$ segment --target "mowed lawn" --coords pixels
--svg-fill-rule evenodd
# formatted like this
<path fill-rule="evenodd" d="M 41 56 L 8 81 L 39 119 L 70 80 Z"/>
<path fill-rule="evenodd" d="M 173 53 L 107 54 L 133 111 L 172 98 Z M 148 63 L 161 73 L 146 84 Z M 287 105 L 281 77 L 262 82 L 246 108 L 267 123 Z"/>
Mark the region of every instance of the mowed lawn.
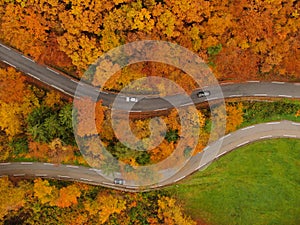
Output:
<path fill-rule="evenodd" d="M 167 188 L 171 193 L 178 197 L 185 206 L 186 212 L 191 215 L 194 219 L 200 219 L 208 224 L 222 224 L 226 225 L 235 224 L 247 225 L 262 224 L 278 224 L 293 225 L 300 224 L 300 140 L 288 139 L 275 139 L 258 142 L 252 144 L 238 149 L 226 155 L 213 163 L 205 170 L 194 174 L 177 185 Z"/>

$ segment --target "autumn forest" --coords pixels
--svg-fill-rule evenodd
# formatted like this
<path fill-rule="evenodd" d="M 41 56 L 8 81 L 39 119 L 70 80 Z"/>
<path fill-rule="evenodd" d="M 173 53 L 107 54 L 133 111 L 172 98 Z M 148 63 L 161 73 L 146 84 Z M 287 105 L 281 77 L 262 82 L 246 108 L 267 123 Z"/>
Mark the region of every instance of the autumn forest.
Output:
<path fill-rule="evenodd" d="M 0 41 L 35 60 L 37 63 L 51 67 L 74 79 L 79 79 L 87 75 L 87 68 L 96 61 L 99 56 L 120 45 L 140 40 L 163 40 L 183 46 L 201 57 L 206 62 L 219 82 L 240 82 L 252 80 L 300 82 L 300 1 L 294 0 L 110 0 L 0 0 Z M 98 135 L 113 156 L 132 167 L 154 164 L 167 158 L 172 154 L 180 139 L 184 140 L 186 147 L 182 153 L 193 155 L 203 151 L 209 140 L 211 124 L 211 110 L 204 104 L 197 107 L 198 122 L 193 114 L 186 114 L 185 125 L 200 130 L 198 142 L 192 152 L 193 136 L 182 136 L 180 120 L 176 109 L 169 110 L 160 117 L 166 125 L 167 131 L 160 145 L 148 151 L 134 151 L 122 144 L 118 139 L 112 127 L 109 107 L 103 106 L 101 100 L 95 104 L 89 99 L 78 100 L 73 102 L 72 98 L 27 76 L 4 63 L 0 61 L 0 162 L 21 161 L 35 161 L 59 164 L 69 164 L 98 167 L 105 170 L 107 165 L 90 164 L 94 159 L 99 160 L 99 153 L 94 144 Z M 0 224 L 147 224 L 151 225 L 166 224 L 205 224 L 201 218 L 192 218 L 183 201 L 167 190 L 161 190 L 142 193 L 129 193 L 81 183 L 33 178 L 24 179 L 13 177 L 1 177 L 0 182 Z M 253 123 L 259 118 L 265 122 L 272 113 L 282 119 L 287 114 L 291 119 L 300 120 L 300 102 L 280 100 L 256 101 L 252 98 L 241 101 L 236 99 L 227 100 L 225 113 L 217 103 L 214 108 L 219 117 L 226 119 L 226 134 Z M 125 67 L 110 78 L 102 88 L 109 92 L 118 92 L 132 81 L 143 77 L 156 76 L 167 78 L 174 81 L 189 94 L 198 86 L 189 76 L 179 69 L 162 63 L 144 62 Z M 149 126 L 150 116 L 144 118 L 135 116 L 130 119 L 130 127 L 143 146 L 148 146 L 151 133 Z M 85 139 L 88 158 L 82 156 L 75 140 L 72 121 L 74 115 L 72 111 L 74 105 L 76 111 L 76 135 Z M 173 89 L 154 82 L 151 91 L 166 95 Z M 95 106 L 96 129 L 91 130 L 92 125 L 85 118 L 92 113 L 88 108 Z M 98 86 L 102 81 L 94 79 L 91 84 Z M 124 125 L 120 119 L 120 128 Z"/>
<path fill-rule="evenodd" d="M 1 17 L 0 38 L 5 42 L 42 63 L 62 68 L 78 77 L 103 53 L 122 44 L 138 40 L 161 40 L 170 41 L 181 45 L 198 54 L 212 66 L 219 80 L 247 80 L 255 78 L 264 79 L 278 79 L 283 80 L 299 78 L 299 1 L 267 0 L 201 1 L 189 1 L 167 0 L 163 1 L 147 0 L 142 1 L 120 0 L 94 1 L 54 1 L 30 0 L 10 1 L 6 0 L 1 3 L 0 13 Z"/>

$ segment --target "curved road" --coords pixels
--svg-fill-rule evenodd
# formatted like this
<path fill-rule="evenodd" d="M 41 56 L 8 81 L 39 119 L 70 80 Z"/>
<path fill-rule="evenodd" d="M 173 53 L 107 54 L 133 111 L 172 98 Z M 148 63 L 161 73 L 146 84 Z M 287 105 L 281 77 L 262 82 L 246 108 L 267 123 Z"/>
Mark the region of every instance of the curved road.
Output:
<path fill-rule="evenodd" d="M 300 123 L 295 123 L 287 121 L 281 121 L 254 125 L 229 134 L 204 149 L 204 151 L 192 157 L 189 161 L 178 173 L 158 184 L 146 188 L 151 189 L 158 188 L 162 186 L 169 185 L 182 179 L 188 175 L 198 170 L 204 169 L 209 163 L 234 149 L 251 142 L 263 139 L 284 137 L 289 138 L 300 138 Z M 33 60 L 6 46 L 0 43 L 0 60 L 7 64 L 44 83 L 58 90 L 73 97 L 79 85 L 79 96 L 97 96 L 103 100 L 103 104 L 109 106 L 114 102 L 116 95 L 112 93 L 101 92 L 97 89 L 91 86 L 68 77 L 51 68 L 37 64 Z M 92 168 L 73 166 L 75 165 L 57 165 L 45 163 L 20 162 L 22 163 L 0 163 L 0 176 L 28 176 L 43 177 L 77 181 L 131 191 L 139 191 L 139 187 L 129 186 L 121 186 L 115 185 L 108 180 L 98 174 L 96 170 Z M 300 83 L 294 83 L 249 81 L 241 84 L 221 83 L 221 88 L 225 98 L 248 97 L 246 96 L 269 97 L 300 98 Z M 162 111 L 174 107 L 169 103 L 161 98 L 153 97 L 147 98 L 140 98 L 138 103 L 131 109 L 131 112 Z M 218 99 L 214 92 L 214 87 L 207 87 L 203 90 L 210 90 L 212 94 L 207 98 L 198 98 L 196 89 L 190 96 L 195 104 L 205 101 Z M 177 106 L 185 106 L 191 104 L 179 95 L 169 97 L 175 100 Z M 118 108 L 124 110 L 130 110 L 131 106 L 125 100 L 126 95 L 117 100 L 119 101 Z M 223 142 L 219 152 L 217 147 L 221 139 Z M 165 177 L 169 171 L 161 171 Z M 114 175 L 118 178 L 118 173 Z"/>
<path fill-rule="evenodd" d="M 57 165 L 49 163 L 27 162 L 16 162 L 0 163 L 0 176 L 27 177 L 34 177 L 53 178 L 57 179 L 82 182 L 90 184 L 103 186 L 132 192 L 143 191 L 155 189 L 175 183 L 196 171 L 205 169 L 211 162 L 239 147 L 256 141 L 273 138 L 295 138 L 300 139 L 300 123 L 293 122 L 284 120 L 285 121 L 281 121 L 258 124 L 240 129 L 225 136 L 205 148 L 203 152 L 199 153 L 191 158 L 185 166 L 177 173 L 173 176 L 162 182 L 146 188 L 142 190 L 136 186 L 120 185 L 116 185 L 99 174 L 97 173 L 97 169 L 80 166 L 68 165 Z M 223 141 L 220 149 L 216 147 L 221 140 Z M 207 160 L 212 156 L 213 160 Z M 164 175 L 166 175 L 167 171 L 163 171 Z M 114 175 L 118 178 L 118 173 Z"/>
<path fill-rule="evenodd" d="M 46 84 L 60 91 L 73 97 L 77 89 L 78 96 L 98 96 L 98 99 L 103 99 L 103 105 L 110 106 L 114 101 L 116 97 L 116 94 L 104 92 L 101 92 L 96 88 L 68 77 L 51 68 L 44 66 L 38 64 L 31 59 L 8 47 L 0 43 L 0 60 L 5 63 Z M 267 97 L 300 98 L 300 83 L 272 82 L 249 81 L 244 83 L 237 84 L 227 83 L 221 83 L 221 88 L 225 98 L 242 97 L 252 96 Z M 174 107 L 167 101 L 158 97 L 145 97 L 147 98 L 138 97 L 139 101 L 135 104 L 126 102 L 126 96 L 122 96 L 116 100 L 118 100 L 117 109 L 134 112 L 162 111 Z M 204 90 L 211 90 L 211 95 L 207 98 L 198 98 L 196 94 L 197 90 L 192 93 L 190 97 L 195 104 L 197 104 L 205 101 L 214 100 L 220 97 L 220 94 L 217 87 L 205 87 Z M 164 99 L 174 100 L 172 101 L 178 107 L 182 106 L 183 107 L 190 104 L 182 95 L 177 95 L 173 96 L 168 96 Z"/>

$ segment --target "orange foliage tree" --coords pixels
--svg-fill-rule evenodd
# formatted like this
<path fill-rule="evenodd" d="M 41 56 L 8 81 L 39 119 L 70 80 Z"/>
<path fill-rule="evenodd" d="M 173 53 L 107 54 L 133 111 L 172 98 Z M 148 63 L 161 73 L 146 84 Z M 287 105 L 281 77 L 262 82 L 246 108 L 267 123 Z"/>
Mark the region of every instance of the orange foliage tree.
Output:
<path fill-rule="evenodd" d="M 169 156 L 171 155 L 174 150 L 174 142 L 169 143 L 165 139 L 159 146 L 150 151 L 150 158 L 153 164 L 154 163 L 161 161 L 165 159 Z"/>
<path fill-rule="evenodd" d="M 0 100 L 7 103 L 13 102 L 17 103 L 21 103 L 23 100 L 24 95 L 27 93 L 24 81 L 25 81 L 25 77 L 20 74 L 22 73 L 16 71 L 14 68 L 10 67 L 6 68 L 8 69 L 0 69 Z"/>
<path fill-rule="evenodd" d="M 63 208 L 68 207 L 72 205 L 77 204 L 77 198 L 79 198 L 81 194 L 81 193 L 77 186 L 75 185 L 69 185 L 69 186 L 61 188 L 59 191 L 59 196 L 56 200 L 55 203 L 57 207 Z"/>
<path fill-rule="evenodd" d="M 5 41 L 9 43 L 18 49 L 36 59 L 38 59 L 44 49 L 44 43 L 47 39 L 49 27 L 45 18 L 33 7 L 23 7 L 17 3 L 8 3 L 5 8 L 4 14 L 1 18 L 0 29 L 0 38 Z"/>
<path fill-rule="evenodd" d="M 48 180 L 43 180 L 40 178 L 38 178 L 34 180 L 34 185 L 33 189 L 34 193 L 34 196 L 38 198 L 41 203 L 44 204 L 48 203 L 52 206 L 59 206 L 57 207 L 64 208 L 69 207 L 72 205 L 77 204 L 77 199 L 81 194 L 80 190 L 76 184 L 73 184 L 66 187 L 62 187 L 61 189 L 58 189 L 54 186 L 49 184 Z"/>
<path fill-rule="evenodd" d="M 83 99 L 76 100 L 74 103 L 78 113 L 77 116 L 77 134 L 82 137 L 84 136 L 88 136 L 96 134 L 101 131 L 102 127 L 102 123 L 104 118 L 104 108 L 102 105 L 101 101 L 96 103 L 95 103 L 89 98 L 81 98 Z M 94 112 L 96 113 L 93 116 L 93 107 L 95 108 Z M 96 122 L 96 127 L 95 125 Z M 94 128 L 96 129 L 91 129 Z"/>
<path fill-rule="evenodd" d="M 10 67 L 6 69 L 0 69 L 0 114 L 1 118 L 0 123 L 0 129 L 5 131 L 10 140 L 14 136 L 21 133 L 23 131 L 23 127 L 24 123 L 23 119 L 28 113 L 28 109 L 25 109 L 23 103 L 24 103 L 24 99 L 28 97 L 29 92 L 26 88 L 25 83 L 24 84 L 25 78 L 21 74 L 14 69 Z M 31 103 L 29 103 L 31 104 L 26 104 L 26 107 L 35 105 Z"/>

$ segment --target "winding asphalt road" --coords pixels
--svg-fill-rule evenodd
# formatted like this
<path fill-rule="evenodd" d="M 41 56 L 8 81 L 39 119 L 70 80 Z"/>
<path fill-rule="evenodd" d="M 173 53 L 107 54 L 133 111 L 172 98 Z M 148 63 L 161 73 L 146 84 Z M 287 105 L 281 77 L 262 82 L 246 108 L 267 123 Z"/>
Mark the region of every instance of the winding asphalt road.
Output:
<path fill-rule="evenodd" d="M 269 123 L 259 124 L 244 128 L 229 134 L 223 137 L 205 148 L 204 151 L 192 157 L 184 167 L 176 174 L 160 183 L 149 186 L 146 190 L 154 189 L 169 185 L 182 179 L 193 172 L 203 169 L 207 166 L 214 160 L 239 147 L 261 139 L 276 138 L 300 138 L 300 123 L 296 123 L 288 121 L 278 121 Z M 7 64 L 48 85 L 60 91 L 73 97 L 79 84 L 79 96 L 98 96 L 103 100 L 103 104 L 109 106 L 114 102 L 116 95 L 111 93 L 101 92 L 97 89 L 93 87 L 63 75 L 59 72 L 51 68 L 37 64 L 31 59 L 0 43 L 0 60 Z M 98 174 L 98 170 L 81 166 L 67 165 L 58 165 L 47 163 L 26 162 L 14 163 L 0 163 L 0 176 L 29 177 L 41 177 L 58 179 L 76 181 L 130 191 L 140 191 L 139 187 L 135 186 L 121 185 L 116 185 L 102 176 Z M 249 81 L 249 82 L 237 84 L 227 83 L 220 84 L 225 98 L 232 98 L 252 96 L 265 97 L 300 98 L 300 83 L 271 82 Z M 130 111 L 139 112 L 165 110 L 172 107 L 168 102 L 160 98 L 154 97 L 140 99 Z M 212 94 L 206 99 L 196 97 L 197 89 L 190 95 L 195 104 L 205 101 L 218 99 L 214 94 L 214 87 L 207 87 L 203 90 L 210 90 Z M 185 106 L 191 103 L 179 96 L 173 96 L 177 106 Z M 124 96 L 121 97 L 119 107 L 123 110 L 130 110 Z M 163 175 L 167 174 L 167 171 L 162 171 Z M 218 147 L 223 140 L 221 148 Z M 120 175 L 115 174 L 116 178 Z"/>
<path fill-rule="evenodd" d="M 226 135 L 205 148 L 203 152 L 199 153 L 191 158 L 185 166 L 176 174 L 160 183 L 141 189 L 137 186 L 119 185 L 115 185 L 110 181 L 101 176 L 101 170 L 80 166 L 68 165 L 34 162 L 12 162 L 0 163 L 0 177 L 6 176 L 19 177 L 36 177 L 60 179 L 61 180 L 75 181 L 117 189 L 121 190 L 134 192 L 151 190 L 160 188 L 175 183 L 189 175 L 197 171 L 205 169 L 211 162 L 240 147 L 251 143 L 257 141 L 274 138 L 291 138 L 300 139 L 300 123 L 293 122 L 284 120 L 285 121 L 280 121 L 258 124 L 246 127 Z M 221 148 L 218 148 L 218 146 L 221 140 L 222 142 Z M 167 171 L 161 171 L 165 176 Z M 119 173 L 114 175 L 118 177 Z"/>
<path fill-rule="evenodd" d="M 181 95 L 169 96 L 164 99 L 157 97 L 137 97 L 139 101 L 135 104 L 126 102 L 126 96 L 121 96 L 116 99 L 116 94 L 104 92 L 101 92 L 96 88 L 87 84 L 71 78 L 51 68 L 38 64 L 31 59 L 8 47 L 0 43 L 0 60 L 5 63 L 23 72 L 29 76 L 42 82 L 56 89 L 57 90 L 74 97 L 77 88 L 77 92 L 76 96 L 91 96 L 95 100 L 95 95 L 99 99 L 103 99 L 103 105 L 111 106 L 115 99 L 117 100 L 116 109 L 127 111 L 136 112 L 162 111 L 174 107 L 167 101 L 170 100 L 178 107 L 183 107 L 193 103 L 197 104 L 206 101 L 215 100 L 221 97 L 217 87 L 204 87 L 203 90 L 210 90 L 211 94 L 208 98 L 198 98 L 196 94 L 199 91 L 195 90 L 190 96 L 193 102 L 189 101 Z M 235 84 L 229 83 L 221 83 L 221 89 L 225 98 L 232 98 L 252 96 L 261 97 L 267 97 L 300 98 L 300 83 L 272 82 L 249 81 L 244 83 Z"/>

